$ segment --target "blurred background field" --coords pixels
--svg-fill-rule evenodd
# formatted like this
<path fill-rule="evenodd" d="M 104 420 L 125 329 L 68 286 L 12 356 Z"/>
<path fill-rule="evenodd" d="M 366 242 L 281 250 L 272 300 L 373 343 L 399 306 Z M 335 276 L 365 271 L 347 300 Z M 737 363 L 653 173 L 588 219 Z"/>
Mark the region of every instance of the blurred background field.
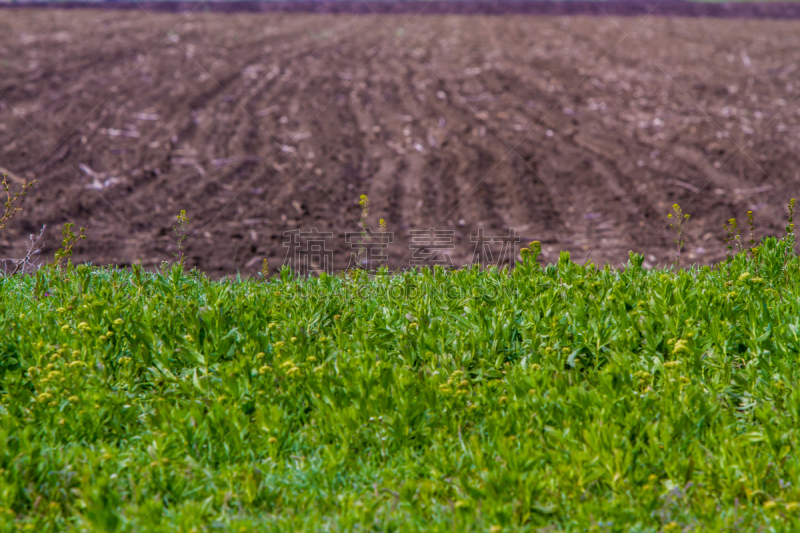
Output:
<path fill-rule="evenodd" d="M 76 248 L 76 261 L 154 266 L 174 256 L 173 217 L 184 208 L 192 219 L 186 264 L 216 275 L 258 272 L 265 257 L 275 269 L 285 259 L 284 233 L 296 229 L 330 231 L 336 269 L 347 268 L 351 250 L 343 234 L 358 230 L 360 193 L 370 196 L 372 228 L 383 218 L 397 239 L 389 249 L 391 270 L 409 266 L 408 231 L 433 227 L 454 231 L 453 261 L 458 265 L 471 260 L 479 227 L 488 235 L 505 235 L 513 227 L 523 241 L 542 240 L 544 261 L 553 260 L 562 248 L 600 263 L 624 264 L 629 249 L 645 254 L 648 266 L 670 261 L 673 238 L 662 231 L 673 202 L 694 216 L 686 231 L 686 252 L 690 262 L 711 263 L 725 257 L 723 221 L 754 211 L 757 235 L 776 234 L 785 226 L 785 203 L 799 191 L 800 171 L 796 164 L 800 134 L 798 67 L 800 63 L 800 21 L 673 17 L 426 16 L 275 13 L 221 15 L 198 10 L 179 13 L 104 10 L 14 9 L 0 11 L 0 163 L 15 184 L 37 178 L 24 211 L 0 238 L 0 257 L 20 257 L 28 234 L 69 222 L 88 227 L 87 239 Z M 45 255 L 56 251 L 57 235 L 46 238 Z"/>

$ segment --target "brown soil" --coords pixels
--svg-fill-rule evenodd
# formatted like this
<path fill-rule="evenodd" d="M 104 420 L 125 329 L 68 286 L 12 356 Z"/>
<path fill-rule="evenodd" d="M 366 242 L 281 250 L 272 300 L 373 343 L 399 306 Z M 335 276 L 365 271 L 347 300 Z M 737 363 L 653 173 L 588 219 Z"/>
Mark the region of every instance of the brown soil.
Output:
<path fill-rule="evenodd" d="M 596 262 L 623 263 L 630 249 L 644 253 L 650 264 L 669 261 L 673 245 L 665 219 L 675 201 L 693 216 L 686 227 L 686 254 L 691 261 L 709 263 L 725 257 L 723 221 L 754 210 L 758 236 L 783 232 L 787 202 L 800 187 L 800 106 L 800 22 L 732 19 L 569 17 L 497 17 L 374 15 L 149 13 L 141 10 L 3 10 L 0 26 L 0 163 L 15 180 L 39 180 L 23 211 L 0 237 L 0 257 L 21 255 L 27 235 L 46 223 L 49 255 L 57 248 L 61 224 L 70 221 L 90 227 L 75 259 L 104 263 L 155 265 L 175 253 L 174 218 L 184 208 L 192 220 L 187 262 L 215 275 L 256 272 L 265 256 L 276 269 L 285 258 L 284 231 L 314 227 L 335 233 L 329 241 L 337 268 L 346 268 L 350 249 L 343 232 L 358 230 L 359 194 L 370 196 L 370 226 L 383 217 L 397 238 L 389 249 L 391 268 L 409 265 L 408 231 L 432 227 L 455 230 L 455 263 L 470 261 L 478 226 L 497 236 L 514 227 L 524 240 L 542 240 L 547 261 L 566 248 L 581 262 L 588 252 Z"/>
<path fill-rule="evenodd" d="M 147 0 L 134 2 L 125 0 L 95 1 L 35 1 L 16 3 L 0 3 L 0 8 L 56 7 L 63 9 L 77 9 L 81 8 L 180 13 L 196 11 L 220 13 L 248 12 L 253 13 L 280 12 L 340 14 L 465 14 L 498 15 L 522 14 L 531 15 L 662 16 L 771 18 L 785 19 L 800 18 L 800 4 L 795 1 L 786 2 L 761 0 L 726 2 L 711 2 L 688 0 L 570 0 L 465 0 L 448 1 L 431 0 L 223 0 L 181 1 Z"/>

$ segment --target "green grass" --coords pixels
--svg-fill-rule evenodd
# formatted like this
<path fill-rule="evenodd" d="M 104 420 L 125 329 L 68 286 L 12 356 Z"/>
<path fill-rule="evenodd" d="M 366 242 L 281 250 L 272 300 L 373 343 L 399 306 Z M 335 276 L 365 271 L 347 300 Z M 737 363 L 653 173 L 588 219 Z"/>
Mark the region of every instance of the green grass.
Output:
<path fill-rule="evenodd" d="M 80 266 L 0 280 L 0 531 L 509 531 L 516 530 L 585 531 L 787 531 L 800 529 L 800 389 L 800 263 L 785 240 L 764 240 L 754 260 L 743 253 L 714 268 L 644 270 L 635 254 L 625 269 L 582 267 L 563 254 L 558 264 L 540 268 L 531 255 L 511 273 L 477 269 L 295 280 L 285 271 L 273 280 L 211 280 L 173 265 L 158 273 Z"/>

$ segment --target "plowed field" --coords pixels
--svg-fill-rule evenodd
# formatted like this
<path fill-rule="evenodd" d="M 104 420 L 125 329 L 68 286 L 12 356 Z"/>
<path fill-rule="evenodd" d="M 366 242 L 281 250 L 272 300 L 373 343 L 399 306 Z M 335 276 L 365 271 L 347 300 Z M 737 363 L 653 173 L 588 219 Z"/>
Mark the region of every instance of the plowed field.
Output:
<path fill-rule="evenodd" d="M 19 9 L 0 11 L 0 161 L 15 182 L 38 179 L 24 210 L 0 237 L 0 257 L 22 255 L 28 234 L 47 224 L 45 253 L 54 253 L 64 221 L 90 227 L 74 258 L 102 263 L 157 265 L 175 252 L 174 217 L 185 208 L 191 220 L 187 263 L 215 275 L 256 272 L 265 256 L 275 269 L 285 260 L 284 231 L 315 229 L 334 233 L 329 242 L 337 269 L 347 267 L 350 250 L 343 233 L 358 230 L 360 193 L 370 196 L 370 227 L 383 217 L 396 239 L 388 248 L 391 269 L 409 265 L 409 230 L 433 228 L 455 231 L 453 259 L 459 265 L 471 259 L 479 226 L 489 235 L 501 235 L 514 228 L 524 242 L 542 240 L 545 260 L 554 260 L 562 248 L 580 261 L 623 263 L 629 250 L 643 252 L 651 265 L 671 260 L 672 236 L 664 230 L 672 203 L 678 202 L 692 217 L 686 227 L 686 257 L 705 264 L 725 257 L 723 221 L 754 211 L 757 235 L 781 233 L 786 222 L 786 203 L 800 188 L 800 67 L 800 21 L 660 18 L 463 16 L 164 13 Z"/>

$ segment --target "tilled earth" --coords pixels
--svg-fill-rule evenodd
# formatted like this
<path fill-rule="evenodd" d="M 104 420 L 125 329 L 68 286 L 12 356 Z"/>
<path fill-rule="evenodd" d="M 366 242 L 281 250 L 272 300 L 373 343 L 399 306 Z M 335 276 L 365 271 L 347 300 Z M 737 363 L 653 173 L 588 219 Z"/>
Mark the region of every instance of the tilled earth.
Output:
<path fill-rule="evenodd" d="M 513 228 L 523 241 L 541 240 L 544 261 L 556 260 L 559 250 L 569 250 L 575 260 L 623 264 L 630 250 L 644 253 L 649 265 L 671 262 L 675 246 L 666 219 L 674 202 L 692 216 L 685 228 L 684 261 L 710 263 L 725 258 L 724 221 L 754 211 L 757 236 L 784 232 L 787 202 L 800 189 L 800 21 L 662 18 L 265 14 L 153 13 L 134 11 L 16 9 L 0 11 L 0 163 L 16 188 L 26 179 L 38 180 L 21 212 L 0 236 L 0 257 L 23 256 L 28 235 L 46 224 L 45 255 L 56 251 L 65 221 L 88 227 L 86 240 L 76 248 L 75 260 L 103 263 L 155 265 L 174 256 L 177 241 L 172 228 L 181 209 L 190 216 L 187 263 L 215 275 L 257 273 L 265 257 L 274 271 L 286 258 L 285 234 L 291 230 L 333 232 L 327 243 L 337 269 L 347 268 L 351 250 L 344 233 L 359 230 L 359 194 L 370 197 L 369 227 L 383 218 L 396 239 L 387 247 L 390 269 L 410 266 L 409 231 L 434 228 L 453 232 L 451 257 L 457 266 L 471 261 L 480 227 L 487 236 L 505 235 Z"/>

